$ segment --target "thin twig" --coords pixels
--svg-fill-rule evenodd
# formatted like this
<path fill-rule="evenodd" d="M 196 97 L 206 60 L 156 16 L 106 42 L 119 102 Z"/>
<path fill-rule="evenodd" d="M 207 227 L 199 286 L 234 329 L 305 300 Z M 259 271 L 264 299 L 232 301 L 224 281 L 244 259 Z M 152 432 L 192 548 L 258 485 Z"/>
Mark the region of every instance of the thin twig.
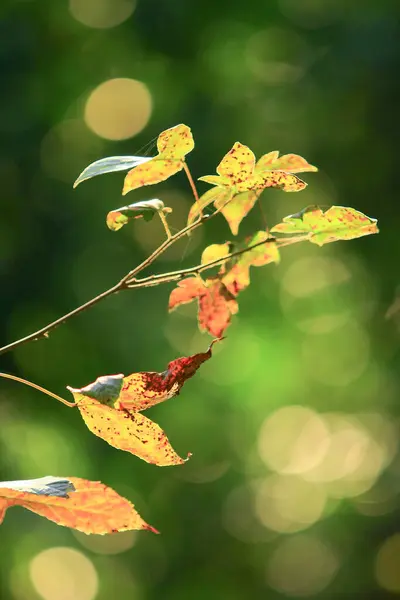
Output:
<path fill-rule="evenodd" d="M 163 211 L 161 210 L 162 211 L 158 211 L 158 214 L 162 223 L 164 228 L 167 235 L 167 239 L 170 239 L 172 236 L 166 217 Z"/>
<path fill-rule="evenodd" d="M 42 387 L 24 379 L 16 376 L 4 373 L 0 373 L 0 377 L 10 379 L 22 383 L 35 389 L 55 399 L 69 407 L 74 407 L 77 405 L 73 402 L 70 402 Z"/>
<path fill-rule="evenodd" d="M 204 216 L 201 220 L 186 227 L 166 240 L 147 258 L 134 269 L 127 274 L 115 285 L 77 308 L 40 329 L 1 348 L 0 349 L 0 355 L 13 350 L 21 345 L 47 336 L 51 331 L 71 318 L 79 314 L 98 303 L 105 298 L 128 288 L 126 282 L 133 279 L 140 272 L 149 266 L 164 252 L 174 243 L 189 231 L 198 227 L 213 215 L 208 216 Z"/>
<path fill-rule="evenodd" d="M 186 162 L 187 161 L 184 161 L 183 166 L 193 193 L 196 202 L 198 203 L 199 201 L 199 196 L 193 179 L 189 168 Z"/>
<path fill-rule="evenodd" d="M 233 252 L 227 255 L 204 264 L 196 265 L 196 266 L 167 273 L 152 275 L 148 277 L 137 280 L 127 281 L 128 289 L 133 289 L 145 287 L 149 287 L 179 280 L 189 275 L 199 274 L 203 271 L 210 269 L 249 251 L 263 244 L 274 242 L 281 247 L 308 240 L 311 234 L 299 235 L 288 238 L 281 238 L 279 239 L 271 238 L 256 243 L 243 249 Z"/>
<path fill-rule="evenodd" d="M 148 257 L 141 263 L 121 279 L 119 284 L 124 288 L 127 281 L 133 279 L 136 275 L 149 266 L 174 243 L 189 232 L 202 224 L 207 220 L 212 217 L 215 213 L 211 215 L 206 215 L 196 222 L 189 225 L 166 240 Z M 0 353 L 1 355 L 1 348 Z"/>

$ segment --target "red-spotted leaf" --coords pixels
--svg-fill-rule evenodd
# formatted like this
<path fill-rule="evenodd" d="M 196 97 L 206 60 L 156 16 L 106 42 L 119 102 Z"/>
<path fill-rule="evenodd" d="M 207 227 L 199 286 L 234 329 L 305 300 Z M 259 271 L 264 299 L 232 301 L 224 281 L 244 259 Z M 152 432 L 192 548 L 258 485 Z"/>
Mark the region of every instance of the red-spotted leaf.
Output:
<path fill-rule="evenodd" d="M 197 299 L 198 303 L 198 320 L 200 330 L 207 331 L 212 335 L 216 337 L 221 337 L 231 321 L 231 316 L 238 312 L 238 306 L 234 297 L 220 280 L 218 276 L 212 277 L 204 281 L 199 278 L 191 277 L 179 282 L 177 287 L 172 291 L 169 300 L 169 311 L 173 310 L 179 306 L 190 302 Z"/>
<path fill-rule="evenodd" d="M 126 410 L 116 409 L 101 403 L 87 395 L 82 395 L 76 390 L 72 392 L 82 417 L 89 430 L 115 448 L 128 452 L 149 463 L 159 466 L 169 466 L 182 464 L 186 461 L 178 455 L 172 447 L 166 435 L 158 425 L 140 413 L 130 412 Z"/>
<path fill-rule="evenodd" d="M 248 214 L 261 194 L 263 190 L 250 190 L 236 195 L 233 201 L 226 203 L 223 207 L 219 199 L 215 200 L 214 204 L 217 209 L 221 207 L 221 211 L 229 225 L 233 234 L 237 235 L 239 230 L 239 226 L 244 217 Z M 257 173 L 267 170 L 281 170 L 288 173 L 309 172 L 316 172 L 318 168 L 310 164 L 301 156 L 294 154 L 289 154 L 279 157 L 279 151 L 273 151 L 262 156 L 256 163 L 255 170 Z"/>
<path fill-rule="evenodd" d="M 254 153 L 246 146 L 237 141 L 232 148 L 225 156 L 217 167 L 218 176 L 208 176 L 200 177 L 199 179 L 219 186 L 231 188 L 237 193 L 252 190 L 260 190 L 269 187 L 276 187 L 288 192 L 299 191 L 306 187 L 306 183 L 294 175 L 283 171 L 256 171 Z"/>
<path fill-rule="evenodd" d="M 296 214 L 284 218 L 282 222 L 271 229 L 272 233 L 297 234 L 309 234 L 309 241 L 320 246 L 332 242 L 340 240 L 349 240 L 371 234 L 378 233 L 377 220 L 369 217 L 358 211 L 352 208 L 336 206 L 331 207 L 325 211 L 315 206 L 311 206 Z"/>
<path fill-rule="evenodd" d="M 318 171 L 318 168 L 312 165 L 305 159 L 301 156 L 294 154 L 287 154 L 279 157 L 279 151 L 273 151 L 262 156 L 258 161 L 256 167 L 257 171 L 270 170 L 282 170 L 289 173 L 308 172 L 314 172 Z"/>
<path fill-rule="evenodd" d="M 106 534 L 130 530 L 148 530 L 159 533 L 143 520 L 129 501 L 118 495 L 115 491 L 101 483 L 73 477 L 63 478 L 45 477 L 40 479 L 19 481 L 5 482 L 0 483 L 0 524 L 8 508 L 19 505 L 48 519 L 60 525 L 72 528 L 88 534 Z"/>
<path fill-rule="evenodd" d="M 96 176 L 108 173 L 122 171 L 131 169 L 136 166 L 147 162 L 151 160 L 151 157 L 126 156 L 115 156 L 113 157 L 109 157 L 98 160 L 86 167 L 75 181 L 73 187 L 77 187 L 82 182 Z"/>
<path fill-rule="evenodd" d="M 206 352 L 179 358 L 170 362 L 165 372 L 144 372 L 134 373 L 125 377 L 121 374 L 117 375 L 99 377 L 96 381 L 81 389 L 67 388 L 73 393 L 75 401 L 86 424 L 91 431 L 115 447 L 129 452 L 151 463 L 163 466 L 183 463 L 184 459 L 178 456 L 171 446 L 165 434 L 156 423 L 143 416 L 140 412 L 159 403 L 178 395 L 186 380 L 193 376 L 202 363 L 208 360 L 212 354 L 212 343 Z"/>
<path fill-rule="evenodd" d="M 200 180 L 205 181 L 225 191 L 225 195 L 220 192 L 214 197 L 210 194 L 207 199 L 213 202 L 216 209 L 221 211 L 228 223 L 234 236 L 238 233 L 240 223 L 250 210 L 263 190 L 269 187 L 278 188 L 288 192 L 300 191 L 306 187 L 306 183 L 292 173 L 279 169 L 272 169 L 265 166 L 265 156 L 256 165 L 254 154 L 248 147 L 236 142 L 233 147 L 225 156 L 217 167 L 218 176 L 209 176 L 201 177 Z M 188 224 L 193 220 L 192 213 L 197 210 L 194 204 L 189 214 Z M 273 152 L 271 158 L 277 159 L 277 153 Z M 264 163 L 260 167 L 260 162 L 264 159 Z"/>
<path fill-rule="evenodd" d="M 163 181 L 181 170 L 184 165 L 184 158 L 194 147 L 194 141 L 189 127 L 185 125 L 181 124 L 162 132 L 159 136 L 157 142 L 158 155 L 146 162 L 135 167 L 126 175 L 122 194 L 124 195 L 130 191 L 146 185 L 152 185 Z"/>
<path fill-rule="evenodd" d="M 107 225 L 111 230 L 116 231 L 123 227 L 125 225 L 131 220 L 142 218 L 146 221 L 150 221 L 156 213 L 162 212 L 165 213 L 170 213 L 172 209 L 164 206 L 164 203 L 158 199 L 152 199 L 152 200 L 137 202 L 109 212 L 106 221 Z"/>
<path fill-rule="evenodd" d="M 235 257 L 226 269 L 226 273 L 222 276 L 221 281 L 234 297 L 235 296 L 250 285 L 250 266 L 263 266 L 273 262 L 278 263 L 280 259 L 278 247 L 274 241 L 267 241 L 269 237 L 267 232 L 260 231 L 245 240 L 244 244 L 233 250 L 244 250 L 253 246 L 255 247 Z"/>

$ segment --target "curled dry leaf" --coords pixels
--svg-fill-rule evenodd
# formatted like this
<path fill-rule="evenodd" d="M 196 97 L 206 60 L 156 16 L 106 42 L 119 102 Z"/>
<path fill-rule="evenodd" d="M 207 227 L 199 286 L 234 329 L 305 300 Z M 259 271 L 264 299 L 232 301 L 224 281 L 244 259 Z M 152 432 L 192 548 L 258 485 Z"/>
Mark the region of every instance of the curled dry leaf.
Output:
<path fill-rule="evenodd" d="M 246 146 L 236 142 L 233 147 L 225 156 L 217 167 L 218 176 L 206 176 L 199 179 L 217 186 L 217 191 L 213 195 L 209 189 L 199 200 L 203 208 L 212 202 L 217 210 L 221 210 L 229 225 L 233 234 L 236 235 L 241 221 L 249 212 L 264 189 L 268 187 L 278 188 L 288 192 L 300 191 L 306 187 L 306 183 L 293 174 L 295 171 L 318 170 L 301 157 L 293 154 L 279 157 L 279 152 L 274 151 L 261 157 L 256 165 L 254 153 Z M 189 212 L 188 225 L 199 215 L 199 207 L 194 204 Z"/>
<path fill-rule="evenodd" d="M 165 207 L 163 202 L 158 199 L 153 199 L 151 200 L 138 202 L 110 211 L 107 216 L 106 222 L 109 229 L 116 231 L 120 229 L 131 220 L 142 218 L 146 221 L 151 221 L 155 214 L 160 212 L 167 213 L 173 212 L 171 208 Z"/>
<path fill-rule="evenodd" d="M 358 211 L 352 208 L 336 206 L 331 207 L 325 211 L 315 206 L 310 206 L 298 213 L 285 217 L 282 222 L 271 229 L 272 233 L 297 234 L 309 233 L 309 241 L 320 246 L 332 242 L 342 240 L 349 240 L 371 234 L 378 233 L 377 220 L 369 217 Z"/>
<path fill-rule="evenodd" d="M 213 341 L 207 351 L 171 361 L 165 372 L 144 372 L 134 373 L 125 377 L 121 374 L 99 377 L 96 381 L 81 389 L 68 388 L 73 395 L 79 410 L 89 430 L 115 447 L 129 452 L 150 463 L 162 466 L 181 464 L 185 461 L 173 449 L 167 437 L 160 427 L 139 412 L 178 395 L 186 380 L 193 376 L 202 363 L 208 360 L 212 354 Z"/>
<path fill-rule="evenodd" d="M 63 478 L 45 477 L 40 479 L 0 483 L 0 523 L 4 518 L 5 513 L 8 508 L 18 505 L 23 507 L 60 525 L 72 528 L 88 534 L 106 534 L 130 530 L 148 530 L 159 533 L 143 520 L 129 501 L 119 495 L 112 489 L 99 482 L 95 482 L 73 477 Z"/>
<path fill-rule="evenodd" d="M 184 165 L 184 158 L 194 147 L 194 141 L 189 127 L 183 124 L 181 124 L 162 132 L 158 137 L 157 143 L 158 155 L 154 157 L 150 160 L 135 167 L 126 175 L 122 194 L 124 195 L 130 191 L 146 185 L 152 185 L 163 181 L 181 170 Z"/>

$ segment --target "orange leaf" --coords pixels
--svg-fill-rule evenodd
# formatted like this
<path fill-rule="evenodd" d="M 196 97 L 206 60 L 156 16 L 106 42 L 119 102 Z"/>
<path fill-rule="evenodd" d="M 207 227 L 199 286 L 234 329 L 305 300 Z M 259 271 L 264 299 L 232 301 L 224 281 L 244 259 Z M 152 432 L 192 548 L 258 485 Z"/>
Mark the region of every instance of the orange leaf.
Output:
<path fill-rule="evenodd" d="M 4 482 L 0 484 L 0 523 L 3 519 L 6 511 L 11 506 L 19 505 L 48 519 L 60 525 L 72 528 L 88 534 L 105 534 L 122 531 L 147 529 L 159 533 L 143 520 L 129 501 L 118 495 L 115 491 L 101 483 L 73 477 L 63 478 L 44 477 L 40 479 L 17 482 Z M 70 493 L 62 494 L 56 491 L 55 495 L 52 494 L 51 480 L 59 485 L 67 482 L 66 490 Z M 13 487 L 2 487 L 8 485 Z"/>
<path fill-rule="evenodd" d="M 250 247 L 256 244 L 261 244 L 254 248 L 236 257 L 233 261 L 233 266 L 227 268 L 227 274 L 220 278 L 222 282 L 233 296 L 237 296 L 239 292 L 243 291 L 250 283 L 250 266 L 263 266 L 272 262 L 278 263 L 280 259 L 279 251 L 277 246 L 273 241 L 262 244 L 263 240 L 268 240 L 269 236 L 267 232 L 259 231 L 251 237 L 247 239 L 241 249 Z"/>
<path fill-rule="evenodd" d="M 148 462 L 161 466 L 181 464 L 185 461 L 175 453 L 162 429 L 139 412 L 178 395 L 186 380 L 193 376 L 202 363 L 211 358 L 213 341 L 208 350 L 188 357 L 182 357 L 170 362 L 165 372 L 144 372 L 134 373 L 126 377 L 121 374 L 117 375 L 99 377 L 96 381 L 81 389 L 68 388 L 73 394 L 79 410 L 88 428 L 96 435 L 104 439 L 112 446 L 129 452 Z"/>
<path fill-rule="evenodd" d="M 162 132 L 159 136 L 157 142 L 158 155 L 150 160 L 135 167 L 126 175 L 122 194 L 124 195 L 130 191 L 146 185 L 156 184 L 165 180 L 179 171 L 183 168 L 185 155 L 189 153 L 194 147 L 194 143 L 190 128 L 185 125 L 181 124 Z"/>
<path fill-rule="evenodd" d="M 192 277 L 179 282 L 178 285 L 171 293 L 169 301 L 169 311 L 173 310 L 180 305 L 190 302 L 196 298 L 198 301 L 198 314 L 199 328 L 217 337 L 221 337 L 231 321 L 231 316 L 238 312 L 238 306 L 234 297 L 220 280 L 216 277 L 207 279 L 204 283 L 201 279 Z"/>

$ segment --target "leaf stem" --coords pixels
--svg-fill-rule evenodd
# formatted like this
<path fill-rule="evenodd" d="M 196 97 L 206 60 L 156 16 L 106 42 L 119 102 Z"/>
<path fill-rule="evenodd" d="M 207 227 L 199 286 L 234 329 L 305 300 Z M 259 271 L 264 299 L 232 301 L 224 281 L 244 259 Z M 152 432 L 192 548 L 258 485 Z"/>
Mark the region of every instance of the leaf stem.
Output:
<path fill-rule="evenodd" d="M 183 163 L 183 167 L 187 176 L 190 185 L 195 199 L 196 203 L 199 203 L 199 196 L 193 179 L 189 168 L 185 160 Z M 202 213 L 200 208 L 200 210 L 200 216 Z"/>
<path fill-rule="evenodd" d="M 161 210 L 157 212 L 159 213 L 158 214 L 165 230 L 167 237 L 167 239 L 170 239 L 172 236 L 166 217 L 163 211 Z"/>
<path fill-rule="evenodd" d="M 73 402 L 70 402 L 42 387 L 22 378 L 12 375 L 0 372 L 0 377 L 1 377 L 19 382 L 23 384 L 31 387 L 55 399 L 69 407 L 74 407 L 77 405 Z"/>

